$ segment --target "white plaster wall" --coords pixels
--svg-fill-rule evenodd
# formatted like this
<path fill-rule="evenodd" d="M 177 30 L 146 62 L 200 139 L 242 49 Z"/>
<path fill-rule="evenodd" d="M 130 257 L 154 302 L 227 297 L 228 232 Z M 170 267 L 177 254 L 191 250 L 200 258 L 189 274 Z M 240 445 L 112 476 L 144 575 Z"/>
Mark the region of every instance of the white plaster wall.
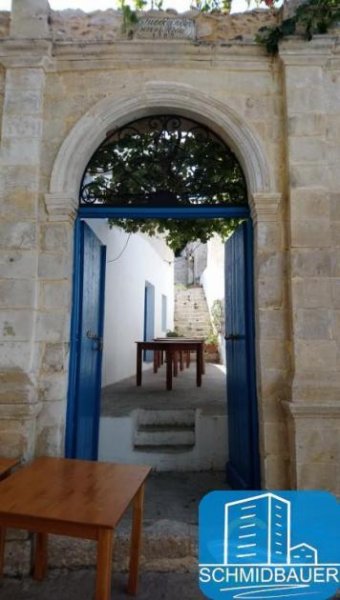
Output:
<path fill-rule="evenodd" d="M 207 242 L 207 265 L 200 278 L 200 282 L 203 286 L 208 305 L 210 311 L 215 300 L 223 300 L 225 296 L 224 281 L 224 245 L 219 236 L 217 234 Z"/>
<path fill-rule="evenodd" d="M 104 344 L 102 382 L 103 387 L 135 374 L 136 366 L 136 356 L 135 341 L 143 339 L 144 323 L 144 290 L 146 281 L 155 286 L 155 336 L 162 336 L 167 332 L 162 329 L 162 294 L 167 296 L 168 317 L 167 328 L 173 329 L 174 297 L 174 282 L 173 255 L 162 239 L 152 238 L 139 234 L 131 235 L 126 246 L 129 235 L 117 227 L 109 229 L 106 221 L 90 219 L 87 222 L 107 247 L 105 299 Z"/>
<path fill-rule="evenodd" d="M 222 300 L 224 305 L 225 291 L 225 259 L 224 244 L 219 236 L 217 234 L 207 242 L 207 265 L 201 276 L 200 281 L 204 289 L 210 314 L 214 300 Z M 218 335 L 218 341 L 220 360 L 221 364 L 226 365 L 226 357 L 224 336 L 223 333 Z"/>

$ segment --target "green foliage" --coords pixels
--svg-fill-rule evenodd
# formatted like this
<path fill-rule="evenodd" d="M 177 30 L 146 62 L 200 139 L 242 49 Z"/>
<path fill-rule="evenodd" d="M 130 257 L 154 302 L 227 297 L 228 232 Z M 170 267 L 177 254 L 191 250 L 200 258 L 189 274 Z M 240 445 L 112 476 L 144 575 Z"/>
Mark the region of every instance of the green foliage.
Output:
<path fill-rule="evenodd" d="M 188 242 L 199 240 L 205 244 L 215 233 L 219 234 L 223 241 L 227 239 L 241 221 L 238 219 L 227 220 L 221 219 L 124 219 L 109 219 L 109 226 L 118 226 L 128 233 L 143 233 L 151 236 L 160 235 L 164 235 L 166 243 L 175 253 L 183 249 Z"/>
<path fill-rule="evenodd" d="M 327 33 L 330 27 L 335 23 L 340 20 L 340 9 L 339 0 L 307 0 L 297 8 L 293 17 L 283 20 L 279 26 L 273 27 L 261 27 L 256 37 L 256 41 L 265 46 L 269 54 L 275 55 L 278 51 L 279 42 L 286 36 L 293 35 L 301 30 L 306 40 L 311 40 L 314 34 L 322 34 Z"/>
<path fill-rule="evenodd" d="M 193 121 L 172 115 L 160 115 L 138 120 L 115 132 L 97 149 L 88 166 L 81 191 L 82 199 L 86 204 L 101 203 L 113 205 L 157 206 L 184 206 L 210 204 L 247 205 L 247 190 L 243 172 L 235 155 L 214 133 Z"/>
<path fill-rule="evenodd" d="M 202 12 L 206 13 L 217 12 L 229 12 L 231 7 L 231 0 L 195 0 L 194 4 L 193 4 L 196 8 Z"/>

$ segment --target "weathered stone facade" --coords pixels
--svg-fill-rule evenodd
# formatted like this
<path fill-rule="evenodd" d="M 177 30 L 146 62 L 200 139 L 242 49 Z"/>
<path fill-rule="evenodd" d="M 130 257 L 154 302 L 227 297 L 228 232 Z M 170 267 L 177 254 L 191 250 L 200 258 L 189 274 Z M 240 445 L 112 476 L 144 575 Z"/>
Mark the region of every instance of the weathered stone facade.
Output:
<path fill-rule="evenodd" d="M 339 30 L 307 42 L 296 37 L 281 44 L 279 58 L 270 58 L 253 40 L 256 30 L 269 19 L 263 11 L 236 17 L 203 16 L 192 12 L 184 16 L 195 21 L 196 39 L 129 39 L 121 33 L 120 17 L 112 11 L 87 15 L 79 11 L 51 12 L 46 0 L 13 0 L 12 16 L 0 12 L 1 195 L 1 339 L 0 454 L 29 458 L 41 454 L 63 454 L 68 374 L 73 257 L 73 223 L 77 208 L 79 183 L 88 160 L 110 129 L 142 116 L 168 110 L 203 122 L 222 136 L 237 153 L 246 175 L 255 230 L 255 283 L 258 392 L 263 486 L 270 488 L 322 488 L 339 492 L 340 312 L 340 58 Z"/>

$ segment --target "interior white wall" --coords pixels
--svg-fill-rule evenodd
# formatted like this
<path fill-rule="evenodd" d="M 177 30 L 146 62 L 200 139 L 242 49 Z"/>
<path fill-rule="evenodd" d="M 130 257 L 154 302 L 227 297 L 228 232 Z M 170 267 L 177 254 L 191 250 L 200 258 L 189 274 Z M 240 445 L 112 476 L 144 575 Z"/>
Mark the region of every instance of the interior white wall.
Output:
<path fill-rule="evenodd" d="M 207 243 L 207 265 L 201 276 L 200 281 L 204 289 L 210 314 L 211 312 L 212 306 L 215 300 L 221 300 L 224 306 L 225 292 L 225 245 L 216 233 Z M 219 354 L 221 364 L 226 365 L 226 356 L 225 349 L 224 332 L 218 335 Z"/>
<path fill-rule="evenodd" d="M 162 295 L 167 295 L 167 329 L 173 329 L 174 301 L 174 277 L 173 254 L 161 238 L 150 238 L 142 234 L 136 234 L 130 235 L 116 227 L 110 229 L 105 220 L 88 219 L 87 222 L 102 242 L 107 246 L 106 269 L 104 337 L 102 387 L 106 386 L 133 375 L 136 370 L 136 352 L 135 341 L 143 340 L 144 324 L 144 291 L 146 281 L 155 286 L 155 336 L 162 336 L 167 332 L 162 329 Z"/>
<path fill-rule="evenodd" d="M 201 276 L 200 281 L 203 286 L 208 305 L 210 311 L 215 300 L 224 300 L 225 294 L 225 286 L 224 282 L 225 278 L 224 271 L 224 244 L 219 236 L 215 234 L 207 243 L 207 265 Z"/>

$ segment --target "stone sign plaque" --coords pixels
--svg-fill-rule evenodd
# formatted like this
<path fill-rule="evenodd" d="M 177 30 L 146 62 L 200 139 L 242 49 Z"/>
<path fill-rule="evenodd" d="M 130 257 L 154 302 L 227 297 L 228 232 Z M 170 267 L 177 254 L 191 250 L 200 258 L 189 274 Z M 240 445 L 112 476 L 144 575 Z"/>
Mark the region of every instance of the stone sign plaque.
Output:
<path fill-rule="evenodd" d="M 194 40 L 196 36 L 195 23 L 192 19 L 187 18 L 165 17 L 141 17 L 137 24 L 135 31 L 135 37 L 142 39 L 185 39 Z"/>

